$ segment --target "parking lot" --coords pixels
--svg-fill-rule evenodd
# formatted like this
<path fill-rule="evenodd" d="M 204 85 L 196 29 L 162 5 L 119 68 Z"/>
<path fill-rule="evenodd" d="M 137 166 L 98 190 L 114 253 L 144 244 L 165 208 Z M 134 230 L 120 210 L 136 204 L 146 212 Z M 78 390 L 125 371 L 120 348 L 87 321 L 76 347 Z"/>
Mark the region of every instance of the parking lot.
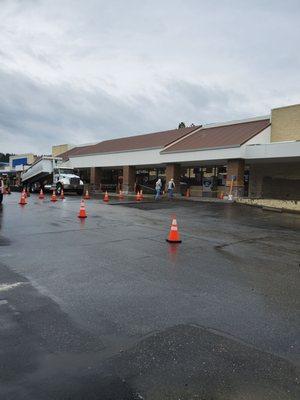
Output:
<path fill-rule="evenodd" d="M 51 204 L 49 196 L 42 200 L 32 194 L 26 206 L 18 206 L 19 193 L 5 197 L 0 216 L 0 372 L 1 400 L 130 399 L 257 399 L 300 399 L 299 377 L 299 339 L 300 215 L 283 214 L 235 204 L 176 201 L 132 203 L 114 201 L 106 205 L 99 198 L 86 201 L 87 217 L 84 221 L 77 218 L 80 200 L 75 195 Z M 165 242 L 173 216 L 177 217 L 182 243 L 174 245 Z"/>

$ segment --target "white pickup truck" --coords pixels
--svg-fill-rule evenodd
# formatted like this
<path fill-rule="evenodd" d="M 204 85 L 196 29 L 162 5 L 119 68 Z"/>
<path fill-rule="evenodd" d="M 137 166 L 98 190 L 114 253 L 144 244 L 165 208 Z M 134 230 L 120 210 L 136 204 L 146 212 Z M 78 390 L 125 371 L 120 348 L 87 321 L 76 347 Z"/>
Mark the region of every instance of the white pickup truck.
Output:
<path fill-rule="evenodd" d="M 83 182 L 78 175 L 74 174 L 73 168 L 67 168 L 60 157 L 43 156 L 36 160 L 21 176 L 23 186 L 25 186 L 32 192 L 38 192 L 41 188 L 45 191 L 56 190 L 57 194 L 60 194 L 62 189 L 65 191 L 70 191 L 77 192 L 77 194 L 82 195 L 83 194 L 84 186 Z"/>

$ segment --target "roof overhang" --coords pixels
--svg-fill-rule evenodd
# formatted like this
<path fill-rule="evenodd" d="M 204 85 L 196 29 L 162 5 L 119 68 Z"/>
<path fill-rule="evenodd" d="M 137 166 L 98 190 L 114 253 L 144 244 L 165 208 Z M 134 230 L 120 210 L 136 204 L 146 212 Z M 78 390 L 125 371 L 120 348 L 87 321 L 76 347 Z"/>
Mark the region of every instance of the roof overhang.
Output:
<path fill-rule="evenodd" d="M 164 148 L 161 146 L 158 147 L 142 148 L 134 149 L 130 149 L 119 151 L 104 152 L 90 153 L 76 155 L 69 155 L 69 157 L 70 159 L 78 157 L 97 156 L 114 154 L 127 153 L 134 152 L 151 150 L 162 149 Z"/>
<path fill-rule="evenodd" d="M 199 149 L 191 151 L 161 152 L 161 148 L 145 149 L 134 150 L 125 152 L 94 154 L 87 156 L 71 157 L 71 163 L 74 168 L 104 167 L 121 167 L 125 165 L 137 166 L 156 166 L 165 165 L 169 163 L 180 163 L 185 165 L 195 163 L 201 164 L 210 163 L 223 163 L 230 159 L 245 159 L 245 161 L 270 159 L 277 160 L 300 160 L 300 142 L 285 142 L 266 144 L 256 144 L 228 147 L 221 147 L 205 149 Z"/>

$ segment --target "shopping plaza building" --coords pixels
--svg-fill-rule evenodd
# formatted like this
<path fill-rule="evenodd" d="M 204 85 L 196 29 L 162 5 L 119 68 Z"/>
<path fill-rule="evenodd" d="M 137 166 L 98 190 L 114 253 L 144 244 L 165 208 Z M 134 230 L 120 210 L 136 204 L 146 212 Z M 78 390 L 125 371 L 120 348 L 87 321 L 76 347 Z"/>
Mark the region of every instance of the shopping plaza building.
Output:
<path fill-rule="evenodd" d="M 300 105 L 293 105 L 272 110 L 270 115 L 243 120 L 214 124 L 194 126 L 103 141 L 95 144 L 75 147 L 61 154 L 68 165 L 78 170 L 83 179 L 95 190 L 106 190 L 113 191 L 122 190 L 132 192 L 138 187 L 151 194 L 158 176 L 166 183 L 172 177 L 175 181 L 177 193 L 184 194 L 188 188 L 191 196 L 216 197 L 222 193 L 227 194 L 231 191 L 234 196 L 257 198 L 289 199 L 294 200 L 300 199 Z"/>

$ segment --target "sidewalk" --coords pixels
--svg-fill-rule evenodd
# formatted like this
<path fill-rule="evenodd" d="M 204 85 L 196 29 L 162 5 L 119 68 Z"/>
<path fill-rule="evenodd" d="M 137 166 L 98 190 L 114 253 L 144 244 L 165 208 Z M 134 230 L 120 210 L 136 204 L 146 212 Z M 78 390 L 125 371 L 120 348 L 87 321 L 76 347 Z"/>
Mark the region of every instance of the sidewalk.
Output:
<path fill-rule="evenodd" d="M 236 199 L 237 204 L 242 204 L 252 206 L 259 207 L 265 210 L 272 211 L 285 212 L 300 213 L 300 201 L 294 200 L 290 200 L 268 199 L 259 199 L 239 198 L 241 199 Z"/>
<path fill-rule="evenodd" d="M 188 201 L 199 202 L 220 203 L 234 203 L 234 200 L 222 199 L 224 200 L 222 200 L 218 198 L 198 197 L 187 197 L 176 194 L 174 196 L 174 200 L 179 201 Z M 154 197 L 156 197 L 152 194 L 143 194 L 144 200 L 153 200 L 154 202 Z M 136 195 L 132 193 L 125 195 L 125 199 L 131 200 L 135 200 Z M 99 192 L 97 191 L 90 194 L 94 197 L 100 197 L 104 196 L 104 192 Z M 110 198 L 114 199 L 118 198 L 118 194 L 114 192 L 109 192 L 108 194 Z M 168 198 L 167 194 L 164 194 L 160 199 L 159 201 L 164 201 L 168 200 Z"/>
<path fill-rule="evenodd" d="M 190 197 L 180 196 L 182 197 L 177 197 L 175 198 L 180 200 L 187 201 L 202 202 L 215 203 L 234 203 L 234 200 L 222 199 L 217 198 L 195 197 Z"/>

